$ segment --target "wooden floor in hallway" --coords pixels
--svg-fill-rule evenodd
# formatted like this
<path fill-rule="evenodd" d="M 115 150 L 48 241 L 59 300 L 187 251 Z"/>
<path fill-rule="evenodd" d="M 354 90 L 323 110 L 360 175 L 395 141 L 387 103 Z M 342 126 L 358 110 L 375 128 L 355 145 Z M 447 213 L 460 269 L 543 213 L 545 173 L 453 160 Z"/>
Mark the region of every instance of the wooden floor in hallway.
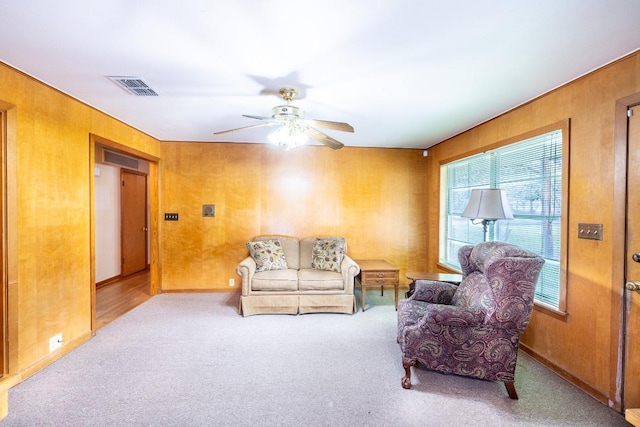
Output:
<path fill-rule="evenodd" d="M 106 284 L 97 287 L 96 292 L 96 331 L 125 313 L 151 298 L 150 291 L 150 274 L 148 269 L 142 271 Z"/>

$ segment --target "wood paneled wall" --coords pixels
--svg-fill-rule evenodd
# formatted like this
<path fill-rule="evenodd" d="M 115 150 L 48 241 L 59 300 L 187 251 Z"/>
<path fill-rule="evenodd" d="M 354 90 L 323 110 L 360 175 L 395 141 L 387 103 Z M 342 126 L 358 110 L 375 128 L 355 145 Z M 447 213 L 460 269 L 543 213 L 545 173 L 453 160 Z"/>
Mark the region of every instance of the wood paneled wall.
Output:
<path fill-rule="evenodd" d="M 179 222 L 161 221 L 162 286 L 164 291 L 187 290 L 230 290 L 228 283 L 230 278 L 236 279 L 236 290 L 239 282 L 235 267 L 247 254 L 245 243 L 260 234 L 283 234 L 301 237 L 319 235 L 343 235 L 347 241 L 349 255 L 353 258 L 383 258 L 397 265 L 403 278 L 407 269 L 417 270 L 424 267 L 427 240 L 426 211 L 429 202 L 426 197 L 426 162 L 421 150 L 356 148 L 333 150 L 323 146 L 304 146 L 287 151 L 270 145 L 254 144 L 163 142 L 161 169 L 161 212 L 179 212 Z M 203 204 L 216 204 L 216 218 L 204 218 L 201 214 Z"/>
<path fill-rule="evenodd" d="M 625 166 L 616 164 L 614 141 L 614 120 L 616 101 L 640 91 L 640 78 L 637 53 L 586 76 L 430 149 L 428 160 L 429 179 L 427 183 L 430 203 L 428 209 L 430 239 L 428 248 L 429 266 L 436 269 L 438 258 L 437 240 L 439 209 L 436 196 L 439 192 L 438 174 L 440 163 L 483 147 L 565 119 L 571 119 L 570 133 L 569 200 L 563 202 L 568 204 L 569 212 L 567 236 L 568 249 L 567 318 L 562 320 L 540 311 L 534 311 L 532 320 L 522 339 L 523 345 L 539 358 L 555 367 L 603 402 L 619 402 L 616 392 L 616 359 L 619 354 L 620 297 L 623 284 L 619 279 L 624 260 L 614 256 L 617 245 L 623 244 L 623 235 L 614 235 L 614 221 L 621 212 L 614 211 L 613 196 L 617 190 L 615 168 Z M 577 239 L 577 229 L 580 222 L 604 224 L 603 241 Z"/>
<path fill-rule="evenodd" d="M 0 62 L 0 108 L 7 111 L 7 181 L 6 185 L 7 213 L 7 243 L 9 374 L 21 375 L 30 373 L 54 359 L 64 352 L 91 336 L 91 296 L 92 292 L 91 261 L 91 180 L 93 173 L 89 134 L 94 133 L 155 156 L 159 155 L 160 142 L 5 65 Z M 63 352 L 49 353 L 49 338 L 61 332 L 64 340 Z"/>

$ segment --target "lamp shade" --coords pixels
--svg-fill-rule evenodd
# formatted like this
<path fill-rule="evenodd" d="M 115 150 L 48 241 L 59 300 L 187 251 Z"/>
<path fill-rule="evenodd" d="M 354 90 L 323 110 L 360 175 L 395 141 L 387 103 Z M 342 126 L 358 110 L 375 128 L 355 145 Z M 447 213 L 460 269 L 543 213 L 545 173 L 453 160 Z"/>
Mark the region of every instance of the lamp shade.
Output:
<path fill-rule="evenodd" d="M 513 215 L 507 200 L 506 194 L 500 189 L 472 189 L 468 203 L 461 216 L 465 218 L 494 220 L 503 219 L 513 219 Z"/>

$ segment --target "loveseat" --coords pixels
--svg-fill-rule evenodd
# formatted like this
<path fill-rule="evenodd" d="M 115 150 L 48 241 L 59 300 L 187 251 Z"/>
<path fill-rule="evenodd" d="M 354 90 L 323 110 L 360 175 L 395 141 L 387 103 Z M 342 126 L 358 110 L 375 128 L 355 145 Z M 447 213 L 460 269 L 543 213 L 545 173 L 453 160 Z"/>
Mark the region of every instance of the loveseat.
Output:
<path fill-rule="evenodd" d="M 242 278 L 242 291 L 238 310 L 244 317 L 259 314 L 298 314 L 320 312 L 329 312 L 353 314 L 357 308 L 354 293 L 354 279 L 360 271 L 359 267 L 346 253 L 347 246 L 344 237 L 308 237 L 300 239 L 292 236 L 270 235 L 257 236 L 246 244 L 250 255 L 239 263 L 236 270 Z"/>

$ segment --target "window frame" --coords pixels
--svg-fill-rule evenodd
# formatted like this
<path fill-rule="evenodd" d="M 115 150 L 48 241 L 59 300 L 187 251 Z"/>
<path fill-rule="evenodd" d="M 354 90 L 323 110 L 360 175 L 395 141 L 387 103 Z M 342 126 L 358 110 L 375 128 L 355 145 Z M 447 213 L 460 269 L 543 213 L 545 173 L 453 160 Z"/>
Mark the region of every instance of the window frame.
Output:
<path fill-rule="evenodd" d="M 569 203 L 570 137 L 570 119 L 566 119 L 490 144 L 477 149 L 468 151 L 452 157 L 444 159 L 439 162 L 438 184 L 439 190 L 439 225 L 438 266 L 446 270 L 452 270 L 452 266 L 441 262 L 443 258 L 443 247 L 445 243 L 443 238 L 447 224 L 446 213 L 444 207 L 446 203 L 446 189 L 443 189 L 444 180 L 441 172 L 444 166 L 449 163 L 530 139 L 553 131 L 562 130 L 562 185 L 561 195 L 562 199 L 560 225 L 560 247 L 558 308 L 534 299 L 534 309 L 544 312 L 560 319 L 566 319 L 567 314 L 566 309 L 567 281 L 568 270 L 567 265 L 568 261 L 569 213 Z"/>

